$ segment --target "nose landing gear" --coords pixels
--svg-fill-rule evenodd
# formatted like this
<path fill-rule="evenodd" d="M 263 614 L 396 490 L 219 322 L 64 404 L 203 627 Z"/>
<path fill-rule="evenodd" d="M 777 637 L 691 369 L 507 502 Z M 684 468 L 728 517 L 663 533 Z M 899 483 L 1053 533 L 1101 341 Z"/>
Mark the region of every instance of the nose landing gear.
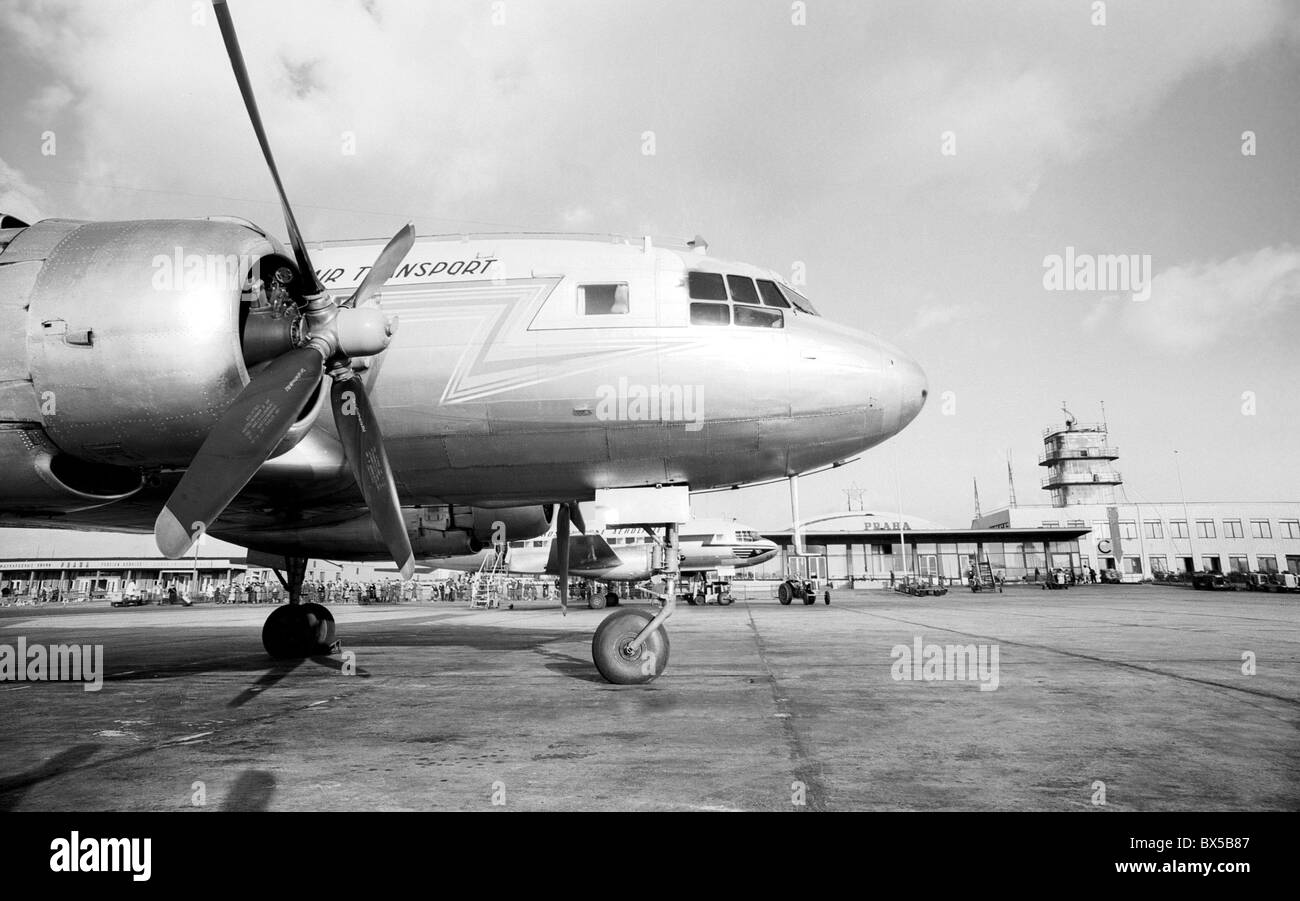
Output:
<path fill-rule="evenodd" d="M 643 684 L 653 680 L 666 669 L 670 652 L 669 638 L 662 626 L 667 608 L 654 617 L 647 612 L 632 608 L 625 608 L 616 611 L 604 619 L 596 630 L 592 643 L 593 660 L 600 674 L 609 682 L 620 685 Z"/>

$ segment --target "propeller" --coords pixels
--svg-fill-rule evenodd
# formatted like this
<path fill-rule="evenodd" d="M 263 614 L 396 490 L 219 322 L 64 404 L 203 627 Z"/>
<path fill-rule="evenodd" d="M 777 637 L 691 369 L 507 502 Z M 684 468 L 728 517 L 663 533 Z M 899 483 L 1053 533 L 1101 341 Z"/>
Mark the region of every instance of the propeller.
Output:
<path fill-rule="evenodd" d="M 241 94 L 279 196 L 297 267 L 289 288 L 298 308 L 292 348 L 274 358 L 249 383 L 213 427 L 155 522 L 155 539 L 161 552 L 170 558 L 183 557 L 277 448 L 313 395 L 324 372 L 332 378 L 331 407 L 354 476 L 385 545 L 406 580 L 414 574 L 413 554 L 379 425 L 363 383 L 351 368 L 351 357 L 378 355 L 389 346 L 395 323 L 376 308 L 360 308 L 392 275 L 414 243 L 414 229 L 408 224 L 391 239 L 352 296 L 341 305 L 327 294 L 317 277 L 279 175 L 260 116 L 226 0 L 213 0 L 214 10 Z"/>

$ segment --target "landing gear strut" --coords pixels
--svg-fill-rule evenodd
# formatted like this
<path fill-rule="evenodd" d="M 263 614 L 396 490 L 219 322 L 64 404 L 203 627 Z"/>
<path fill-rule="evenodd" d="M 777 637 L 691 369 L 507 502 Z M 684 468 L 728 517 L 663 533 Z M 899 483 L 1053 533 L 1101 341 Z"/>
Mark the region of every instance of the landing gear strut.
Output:
<path fill-rule="evenodd" d="M 302 603 L 301 595 L 308 559 L 299 557 L 285 557 L 285 575 L 275 568 L 276 575 L 289 594 L 289 602 L 271 612 L 264 625 L 262 633 L 263 645 L 268 654 L 275 659 L 292 659 L 331 654 L 337 647 L 335 623 L 329 609 L 317 603 Z"/>

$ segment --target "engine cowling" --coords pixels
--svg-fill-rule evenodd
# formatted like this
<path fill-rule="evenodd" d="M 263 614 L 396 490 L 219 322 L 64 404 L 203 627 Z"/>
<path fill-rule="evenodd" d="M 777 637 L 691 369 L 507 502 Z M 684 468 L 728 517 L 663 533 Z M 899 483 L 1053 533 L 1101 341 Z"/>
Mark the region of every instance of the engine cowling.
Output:
<path fill-rule="evenodd" d="M 249 381 L 240 329 L 249 312 L 250 286 L 267 264 L 282 266 L 286 258 L 278 243 L 247 222 L 229 220 L 160 220 L 82 223 L 48 220 L 19 232 L 0 253 L 0 326 L 18 320 L 14 304 L 20 294 L 27 305 L 23 327 L 33 404 L 46 433 L 62 452 L 90 462 L 131 467 L 183 465 L 191 459 L 223 411 Z"/>

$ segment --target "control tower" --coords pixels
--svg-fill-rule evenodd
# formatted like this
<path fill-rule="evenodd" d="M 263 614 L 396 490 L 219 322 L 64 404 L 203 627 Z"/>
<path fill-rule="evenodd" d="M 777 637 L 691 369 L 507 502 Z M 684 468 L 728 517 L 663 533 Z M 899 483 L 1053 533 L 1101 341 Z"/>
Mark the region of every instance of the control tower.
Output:
<path fill-rule="evenodd" d="M 1110 505 L 1116 503 L 1115 488 L 1122 483 L 1122 476 L 1113 466 L 1118 457 L 1118 449 L 1109 445 L 1106 425 L 1097 423 L 1081 424 L 1063 407 L 1065 418 L 1064 427 L 1051 426 L 1043 432 L 1045 451 L 1039 457 L 1039 465 L 1048 468 L 1048 476 L 1042 480 L 1042 487 L 1050 491 L 1053 507 L 1087 504 Z"/>

